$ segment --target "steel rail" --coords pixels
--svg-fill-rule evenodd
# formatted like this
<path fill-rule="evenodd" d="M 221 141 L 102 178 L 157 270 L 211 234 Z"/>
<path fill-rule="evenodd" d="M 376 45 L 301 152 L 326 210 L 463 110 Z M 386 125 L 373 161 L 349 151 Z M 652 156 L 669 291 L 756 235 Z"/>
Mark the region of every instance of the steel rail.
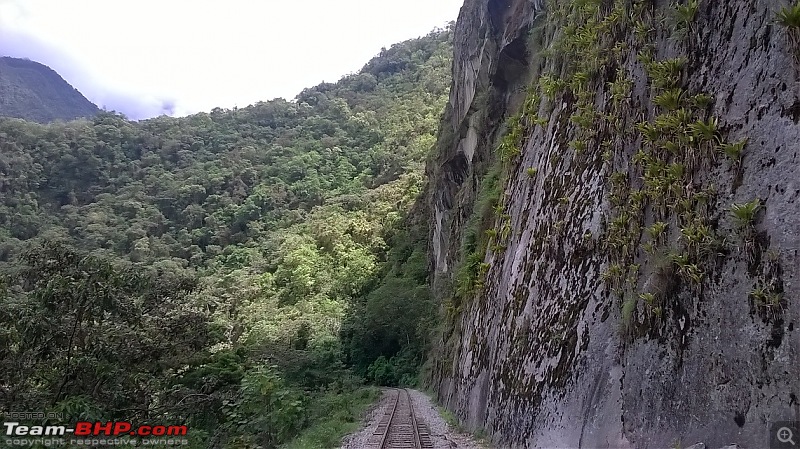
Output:
<path fill-rule="evenodd" d="M 421 438 L 419 426 L 414 410 L 413 403 L 410 393 L 407 389 L 394 389 L 397 393 L 395 400 L 390 413 L 385 413 L 383 420 L 377 425 L 381 428 L 385 421 L 385 427 L 380 435 L 378 449 L 409 448 L 412 444 L 414 449 L 422 449 L 425 447 L 431 447 L 429 441 L 424 447 Z M 406 402 L 402 403 L 401 399 L 405 399 Z M 388 415 L 388 422 L 386 419 Z"/>
<path fill-rule="evenodd" d="M 400 396 L 400 392 L 398 389 L 397 392 L 396 399 L 394 404 L 390 415 L 389 420 L 381 438 L 379 448 L 382 449 L 386 449 L 386 444 L 394 418 L 399 402 Z"/>
<path fill-rule="evenodd" d="M 419 428 L 417 423 L 412 400 L 411 396 L 407 389 L 403 389 L 408 399 L 409 403 L 409 408 L 411 417 L 413 432 L 415 448 L 418 449 L 422 449 L 422 444 L 420 438 L 419 432 Z"/>

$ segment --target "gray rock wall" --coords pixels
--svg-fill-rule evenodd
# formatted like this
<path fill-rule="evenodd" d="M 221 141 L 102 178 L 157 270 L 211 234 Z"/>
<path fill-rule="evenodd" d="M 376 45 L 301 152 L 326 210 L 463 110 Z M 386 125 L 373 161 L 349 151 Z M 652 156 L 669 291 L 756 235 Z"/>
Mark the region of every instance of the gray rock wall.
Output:
<path fill-rule="evenodd" d="M 800 420 L 800 266 L 800 82 L 800 64 L 793 58 L 800 53 L 774 15 L 786 2 L 747 0 L 701 1 L 683 36 L 676 38 L 675 8 L 659 0 L 637 10 L 634 2 L 623 2 L 627 17 L 597 42 L 610 49 L 609 36 L 623 44 L 588 81 L 592 125 L 580 127 L 574 118 L 581 104 L 574 88 L 537 102 L 538 125 L 526 124 L 520 154 L 504 165 L 502 218 L 495 218 L 490 229 L 509 223 L 512 232 L 500 247 L 486 249 L 486 280 L 453 311 L 442 305 L 444 327 L 433 352 L 429 377 L 442 402 L 471 429 L 485 429 L 498 447 L 665 448 L 703 443 L 709 446 L 767 447 L 769 421 Z M 454 278 L 463 262 L 464 227 L 472 215 L 483 176 L 498 158 L 497 149 L 508 130 L 508 118 L 519 111 L 542 72 L 572 80 L 575 54 L 542 51 L 564 34 L 563 22 L 553 17 L 562 1 L 542 3 L 518 0 L 466 0 L 455 33 L 454 83 L 439 142 L 439 157 L 428 166 L 434 288 L 444 305 L 452 303 Z M 648 145 L 636 123 L 654 123 L 669 113 L 652 102 L 664 90 L 653 87 L 653 74 L 638 55 L 648 47 L 656 61 L 686 57 L 677 85 L 683 90 L 682 104 L 697 93 L 711 95 L 710 105 L 697 107 L 691 120 L 717 120 L 716 147 L 748 139 L 739 165 L 717 151 L 695 158 L 684 153 L 697 144 L 696 138 L 675 154 Z M 660 154 L 666 164 L 682 164 L 686 172 L 663 198 L 691 200 L 691 207 L 664 206 L 643 180 L 646 169 L 636 155 L 639 150 Z M 761 205 L 752 226 L 739 227 L 729 208 L 758 199 Z M 612 222 L 625 210 L 635 212 L 627 221 L 633 238 L 614 246 Z M 657 249 L 650 249 L 647 228 L 660 220 L 668 224 Z M 610 82 L 620 79 L 619 72 L 631 83 L 624 100 L 615 103 Z M 691 232 L 701 223 L 713 236 L 694 245 Z M 631 209 L 633 193 L 648 190 L 644 201 Z M 626 175 L 620 191 L 611 180 L 615 171 Z M 615 2 L 607 1 L 596 16 L 606 17 Z M 699 283 L 690 279 L 691 264 L 703 275 Z M 674 254 L 687 254 L 691 263 L 675 261 Z M 643 37 L 636 26 L 653 28 Z M 681 125 L 686 136 L 697 128 Z M 624 274 L 609 276 L 620 266 Z"/>

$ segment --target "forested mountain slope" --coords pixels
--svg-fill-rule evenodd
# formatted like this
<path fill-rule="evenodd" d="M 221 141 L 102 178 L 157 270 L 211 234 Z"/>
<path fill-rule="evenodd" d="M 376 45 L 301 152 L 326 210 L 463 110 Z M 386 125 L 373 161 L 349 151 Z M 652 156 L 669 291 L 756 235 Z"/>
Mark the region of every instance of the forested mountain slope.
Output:
<path fill-rule="evenodd" d="M 428 375 L 441 400 L 471 429 L 485 429 L 498 447 L 623 448 L 710 447 L 768 448 L 778 422 L 800 421 L 800 278 L 799 87 L 800 8 L 796 1 L 466 0 L 455 30 L 454 81 L 435 160 L 430 164 L 429 207 L 435 286 L 447 316 Z"/>
<path fill-rule="evenodd" d="M 58 120 L 71 120 L 84 117 L 91 117 L 100 112 L 99 108 L 88 100 L 54 71 L 45 65 L 30 60 L 8 57 L 0 57 L 0 117 L 15 117 L 42 123 Z"/>
<path fill-rule="evenodd" d="M 358 419 L 354 405 L 370 398 L 358 389 L 363 377 L 380 384 L 414 383 L 435 312 L 426 288 L 425 224 L 412 209 L 422 186 L 422 165 L 431 150 L 448 91 L 452 49 L 451 30 L 436 30 L 427 36 L 390 47 L 355 74 L 305 90 L 293 101 L 278 99 L 238 109 L 134 122 L 106 112 L 89 119 L 43 125 L 17 119 L 0 119 L 0 334 L 0 410 L 57 410 L 72 417 L 189 423 L 193 447 L 276 447 L 322 419 L 345 423 Z M 336 443 L 337 428 L 327 428 L 319 435 L 306 435 L 302 447 L 325 447 Z"/>

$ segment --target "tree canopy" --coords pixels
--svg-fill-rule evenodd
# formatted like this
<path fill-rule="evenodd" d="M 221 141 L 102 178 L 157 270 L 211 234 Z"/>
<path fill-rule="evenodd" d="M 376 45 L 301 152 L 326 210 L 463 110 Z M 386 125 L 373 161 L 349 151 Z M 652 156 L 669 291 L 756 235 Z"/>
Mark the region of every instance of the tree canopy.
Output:
<path fill-rule="evenodd" d="M 450 84 L 451 32 L 448 28 L 391 47 L 352 75 L 302 91 L 293 101 L 276 99 L 233 110 L 217 109 L 183 118 L 162 117 L 135 123 L 114 112 L 103 112 L 89 119 L 43 125 L 12 118 L 0 118 L 0 391 L 0 408 L 60 410 L 72 416 L 102 419 L 178 420 L 192 424 L 195 447 L 278 447 L 321 416 L 312 410 L 327 406 L 348 411 L 329 396 L 352 390 L 363 379 L 380 384 L 414 383 L 434 311 L 428 292 L 424 221 L 414 209 L 422 186 L 422 165 L 434 143 L 436 130 Z"/>

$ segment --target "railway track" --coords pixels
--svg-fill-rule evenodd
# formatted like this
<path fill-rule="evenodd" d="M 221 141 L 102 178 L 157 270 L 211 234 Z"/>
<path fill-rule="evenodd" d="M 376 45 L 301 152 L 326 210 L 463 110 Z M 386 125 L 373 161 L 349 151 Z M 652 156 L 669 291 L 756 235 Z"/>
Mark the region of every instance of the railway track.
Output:
<path fill-rule="evenodd" d="M 416 418 L 409 392 L 405 389 L 396 389 L 393 405 L 389 407 L 379 423 L 374 433 L 377 449 L 430 449 L 434 447 L 427 427 Z"/>

